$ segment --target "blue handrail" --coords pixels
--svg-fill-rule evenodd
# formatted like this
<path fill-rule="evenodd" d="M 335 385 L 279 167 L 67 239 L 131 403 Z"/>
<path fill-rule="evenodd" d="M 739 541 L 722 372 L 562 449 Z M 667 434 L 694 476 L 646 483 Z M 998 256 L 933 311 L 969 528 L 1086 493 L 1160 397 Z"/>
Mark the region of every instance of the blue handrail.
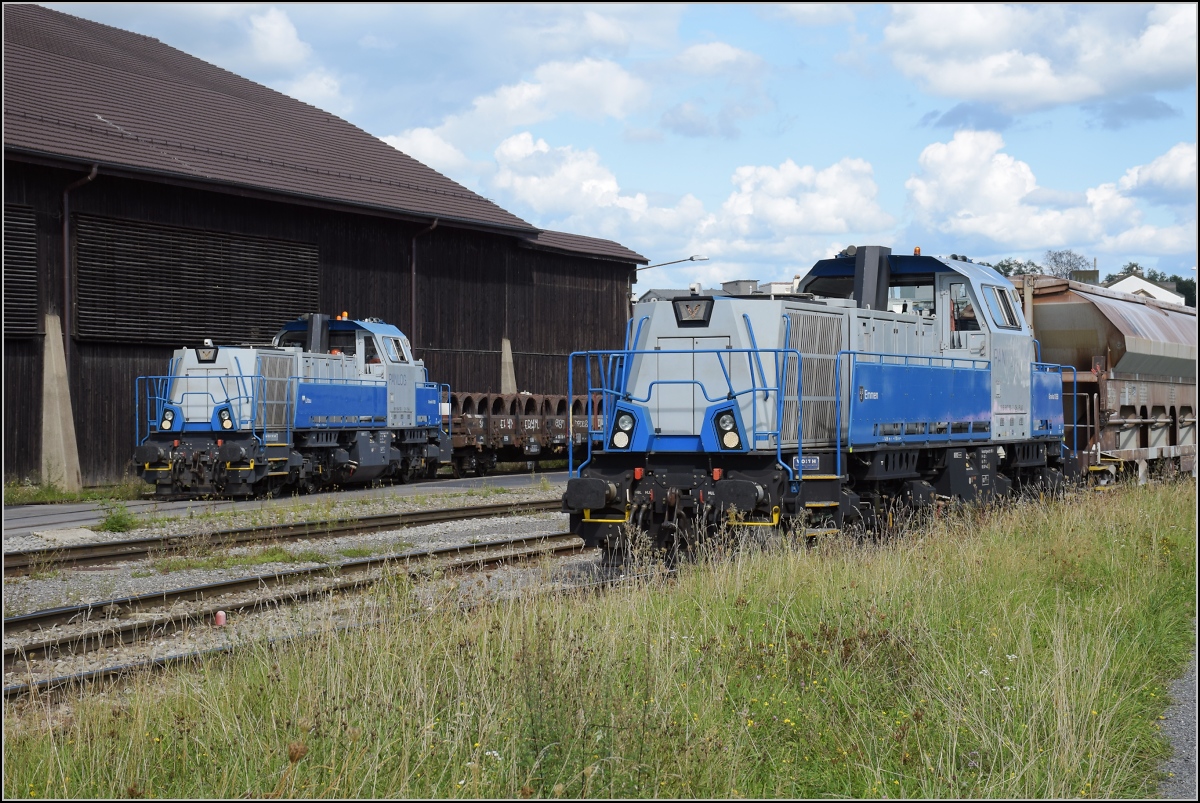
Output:
<path fill-rule="evenodd" d="M 760 441 L 774 438 L 777 461 L 794 481 L 795 475 L 791 466 L 784 462 L 782 455 L 783 443 L 782 423 L 786 388 L 783 387 L 790 359 L 794 357 L 797 365 L 796 379 L 797 415 L 795 442 L 799 451 L 801 426 L 799 397 L 802 378 L 802 356 L 797 349 L 751 349 L 638 350 L 574 352 L 569 356 L 568 397 L 574 398 L 574 381 L 577 359 L 582 361 L 587 384 L 588 413 L 587 450 L 585 459 L 576 468 L 573 452 L 568 455 L 569 473 L 576 477 L 592 460 L 594 440 L 610 429 L 615 411 L 614 401 L 621 400 L 642 404 L 648 403 L 659 385 L 685 385 L 698 386 L 704 399 L 711 404 L 761 392 L 765 401 L 775 394 L 775 428 L 760 431 L 757 404 L 751 404 L 750 443 L 752 449 Z M 715 395 L 702 381 L 694 379 L 653 380 L 645 387 L 645 396 L 633 396 L 630 391 L 629 380 L 634 359 L 641 356 L 685 355 L 692 356 L 710 354 L 716 358 L 725 384 L 724 392 Z M 736 389 L 726 360 L 745 353 L 750 361 L 750 388 Z M 761 360 L 763 354 L 774 355 L 776 386 L 768 386 Z M 600 394 L 604 408 L 602 429 L 592 429 L 596 418 L 595 405 L 596 394 Z M 761 384 L 755 378 L 756 363 Z M 593 383 L 598 374 L 599 384 Z"/>

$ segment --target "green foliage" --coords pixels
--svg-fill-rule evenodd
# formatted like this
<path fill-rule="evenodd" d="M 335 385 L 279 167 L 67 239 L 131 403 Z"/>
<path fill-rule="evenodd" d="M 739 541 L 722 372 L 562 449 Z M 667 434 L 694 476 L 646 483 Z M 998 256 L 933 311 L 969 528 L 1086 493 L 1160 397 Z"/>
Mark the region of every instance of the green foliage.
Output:
<path fill-rule="evenodd" d="M 322 553 L 311 549 L 293 552 L 280 545 L 274 545 L 269 547 L 242 554 L 206 551 L 199 554 L 189 554 L 172 555 L 153 559 L 150 564 L 157 572 L 164 574 L 178 571 L 195 569 L 210 570 L 261 565 L 271 563 L 313 562 L 322 564 L 330 562 L 330 558 Z"/>
<path fill-rule="evenodd" d="M 1044 269 L 1040 266 L 1031 260 L 1025 261 L 1013 258 L 1006 258 L 991 266 L 1004 276 L 1031 275 L 1039 275 L 1044 273 Z"/>
<path fill-rule="evenodd" d="M 115 502 L 101 502 L 99 507 L 106 512 L 103 519 L 96 529 L 107 532 L 127 532 L 141 526 L 139 519 L 136 515 L 130 513 L 124 504 Z"/>
<path fill-rule="evenodd" d="M 606 591 L 509 599 L 463 614 L 456 589 L 417 605 L 407 583 L 376 587 L 358 628 L 329 628 L 315 637 L 262 645 L 169 674 L 133 679 L 121 695 L 82 695 L 64 719 L 53 699 L 6 707 L 4 792 L 7 797 L 313 797 L 356 798 L 691 797 L 1137 798 L 1155 795 L 1159 762 L 1169 753 L 1157 729 L 1167 703 L 1165 685 L 1184 669 L 1191 649 L 1196 580 L 1195 483 L 1187 479 L 1154 487 L 1118 486 L 1116 490 L 988 512 L 966 509 L 892 540 L 869 543 L 838 536 L 810 548 L 775 537 L 758 547 L 728 544 L 725 559 L 684 566 L 674 580 Z"/>
<path fill-rule="evenodd" d="M 95 501 L 101 502 L 135 500 L 147 494 L 149 486 L 139 479 L 131 479 L 116 485 L 84 489 L 77 492 L 65 491 L 56 481 L 39 482 L 32 478 L 18 479 L 11 477 L 5 481 L 3 501 L 5 506 L 48 503 L 69 503 Z"/>

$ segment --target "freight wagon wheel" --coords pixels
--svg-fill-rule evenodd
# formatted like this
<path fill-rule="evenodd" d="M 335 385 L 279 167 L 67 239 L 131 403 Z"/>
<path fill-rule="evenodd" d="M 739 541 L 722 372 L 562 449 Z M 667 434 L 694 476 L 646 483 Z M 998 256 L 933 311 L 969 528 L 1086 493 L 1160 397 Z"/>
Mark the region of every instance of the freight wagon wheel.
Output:
<path fill-rule="evenodd" d="M 494 457 L 490 455 L 484 455 L 476 459 L 475 464 L 475 472 L 478 477 L 483 477 L 490 473 L 495 467 Z"/>

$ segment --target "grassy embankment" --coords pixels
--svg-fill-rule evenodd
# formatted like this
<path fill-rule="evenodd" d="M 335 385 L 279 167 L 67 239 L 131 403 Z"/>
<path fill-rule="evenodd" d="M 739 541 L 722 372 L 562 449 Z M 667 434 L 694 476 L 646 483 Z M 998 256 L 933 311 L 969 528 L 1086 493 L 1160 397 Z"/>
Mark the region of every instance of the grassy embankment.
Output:
<path fill-rule="evenodd" d="M 131 680 L 126 691 L 77 701 L 71 716 L 41 728 L 35 703 L 4 743 L 6 797 L 164 796 L 503 797 L 1139 797 L 1155 794 L 1157 765 L 1168 754 L 1157 725 L 1167 703 L 1163 686 L 1182 671 L 1190 645 L 1196 583 L 1195 482 L 1187 480 L 950 517 L 890 543 L 867 546 L 836 538 L 811 549 L 775 545 L 684 570 L 675 582 L 588 596 L 540 597 L 460 612 L 454 596 L 433 614 L 415 611 L 405 584 L 379 592 L 379 604 L 393 611 L 388 626 L 329 632 L 301 642 L 253 649 L 188 670 Z"/>

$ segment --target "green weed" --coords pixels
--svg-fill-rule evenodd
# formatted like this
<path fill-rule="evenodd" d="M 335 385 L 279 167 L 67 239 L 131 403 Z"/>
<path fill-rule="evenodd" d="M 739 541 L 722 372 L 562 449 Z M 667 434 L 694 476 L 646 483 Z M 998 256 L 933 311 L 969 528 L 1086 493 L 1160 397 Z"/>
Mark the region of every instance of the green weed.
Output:
<path fill-rule="evenodd" d="M 125 505 L 120 502 L 103 502 L 99 505 L 106 513 L 96 529 L 107 532 L 127 532 L 142 526 L 137 516 L 129 512 Z"/>

